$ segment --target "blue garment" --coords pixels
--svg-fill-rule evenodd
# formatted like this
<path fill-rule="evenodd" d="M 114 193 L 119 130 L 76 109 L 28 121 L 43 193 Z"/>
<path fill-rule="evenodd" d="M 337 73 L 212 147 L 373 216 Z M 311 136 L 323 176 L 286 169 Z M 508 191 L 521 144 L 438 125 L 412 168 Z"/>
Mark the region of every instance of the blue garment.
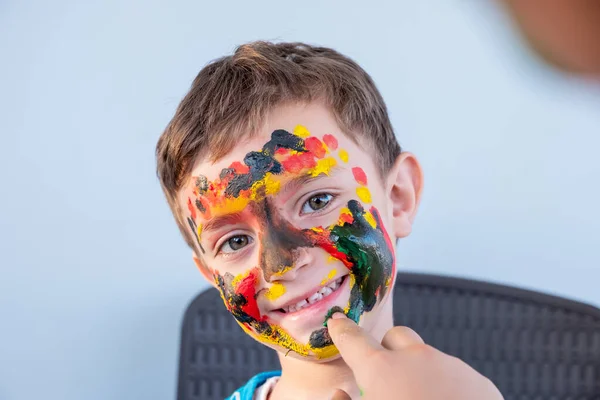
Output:
<path fill-rule="evenodd" d="M 260 373 L 251 378 L 245 385 L 241 387 L 229 397 L 225 400 L 252 400 L 256 389 L 265 383 L 267 379 L 277 376 L 281 376 L 281 371 L 269 371 Z"/>

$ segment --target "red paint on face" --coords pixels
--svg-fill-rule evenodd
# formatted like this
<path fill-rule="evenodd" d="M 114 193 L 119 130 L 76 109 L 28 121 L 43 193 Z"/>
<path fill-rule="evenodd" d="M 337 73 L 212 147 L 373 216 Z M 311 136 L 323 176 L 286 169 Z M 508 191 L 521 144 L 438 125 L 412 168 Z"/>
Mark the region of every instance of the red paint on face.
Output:
<path fill-rule="evenodd" d="M 230 166 L 230 168 L 234 169 L 234 171 L 238 174 L 247 174 L 249 171 L 249 167 L 242 163 L 238 161 L 234 161 Z"/>
<path fill-rule="evenodd" d="M 392 244 L 391 240 L 383 223 L 377 223 L 378 227 L 381 229 L 387 245 L 393 255 L 394 252 L 394 247 Z M 381 221 L 381 217 L 377 209 L 373 206 L 369 210 L 373 216 L 376 216 L 378 221 Z M 392 256 L 392 268 L 391 277 L 395 276 L 396 272 L 396 258 Z"/>
<path fill-rule="evenodd" d="M 325 136 L 324 134 L 323 140 L 328 147 L 328 148 L 332 150 L 336 150 L 338 146 L 338 142 L 336 138 L 332 135 L 330 134 L 326 134 Z"/>
<path fill-rule="evenodd" d="M 249 275 L 242 279 L 238 284 L 235 289 L 236 294 L 242 295 L 246 298 L 247 302 L 244 306 L 241 307 L 242 311 L 253 318 L 257 320 L 261 320 L 260 312 L 256 300 L 256 287 L 260 271 L 259 268 L 255 267 L 250 271 Z"/>
<path fill-rule="evenodd" d="M 297 173 L 304 169 L 308 169 L 316 167 L 316 162 L 313 153 L 300 153 L 298 154 L 294 154 L 288 157 L 286 160 L 282 161 L 282 164 L 286 172 Z"/>
<path fill-rule="evenodd" d="M 351 224 L 352 224 L 354 220 L 352 215 L 350 214 L 344 213 L 340 215 L 340 222 Z"/>
<path fill-rule="evenodd" d="M 324 157 L 326 153 L 326 149 L 324 147 L 322 142 L 316 137 L 310 137 L 305 140 L 305 148 L 310 152 L 316 157 L 318 158 L 322 158 Z"/>
<path fill-rule="evenodd" d="M 195 205 L 193 205 L 191 200 L 189 197 L 187 203 L 188 209 L 191 215 L 192 220 L 195 221 L 196 219 L 196 209 Z"/>
<path fill-rule="evenodd" d="M 311 239 L 315 244 L 317 246 L 322 248 L 333 257 L 340 260 L 349 270 L 353 265 L 348 259 L 346 254 L 338 250 L 335 245 L 331 240 L 330 235 L 331 232 L 328 230 L 324 230 L 320 231 L 312 231 L 308 233 Z"/>
<path fill-rule="evenodd" d="M 367 178 L 365 173 L 362 168 L 358 167 L 354 167 L 353 169 L 352 167 L 352 172 L 356 181 L 360 184 L 366 186 L 367 184 Z"/>

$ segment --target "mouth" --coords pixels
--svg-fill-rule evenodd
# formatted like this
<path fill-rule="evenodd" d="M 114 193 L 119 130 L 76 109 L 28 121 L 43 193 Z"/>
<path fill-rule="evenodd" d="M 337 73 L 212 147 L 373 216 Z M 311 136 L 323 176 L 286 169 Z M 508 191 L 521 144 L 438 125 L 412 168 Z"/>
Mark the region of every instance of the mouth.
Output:
<path fill-rule="evenodd" d="M 331 296 L 337 294 L 349 275 L 345 275 L 325 285 L 318 290 L 304 298 L 298 301 L 291 302 L 291 303 L 280 308 L 273 311 L 285 315 L 290 315 L 317 305 L 327 299 Z"/>

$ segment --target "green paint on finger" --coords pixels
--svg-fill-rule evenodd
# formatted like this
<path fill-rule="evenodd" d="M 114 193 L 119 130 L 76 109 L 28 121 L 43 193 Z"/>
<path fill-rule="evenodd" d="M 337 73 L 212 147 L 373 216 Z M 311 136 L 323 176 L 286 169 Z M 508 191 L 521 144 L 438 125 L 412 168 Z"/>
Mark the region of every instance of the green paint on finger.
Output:
<path fill-rule="evenodd" d="M 328 311 L 326 314 L 323 324 L 323 326 L 327 327 L 327 323 L 328 321 L 334 313 L 339 312 L 343 314 L 344 314 L 344 310 L 340 307 L 339 306 L 335 306 L 328 310 Z"/>

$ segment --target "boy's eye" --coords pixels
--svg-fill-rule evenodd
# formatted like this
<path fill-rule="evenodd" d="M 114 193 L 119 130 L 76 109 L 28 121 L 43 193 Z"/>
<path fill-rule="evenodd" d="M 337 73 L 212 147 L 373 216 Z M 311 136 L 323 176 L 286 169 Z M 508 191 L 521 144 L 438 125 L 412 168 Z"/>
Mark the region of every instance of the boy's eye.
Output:
<path fill-rule="evenodd" d="M 239 250 L 243 248 L 252 242 L 252 238 L 247 235 L 237 235 L 228 239 L 220 248 L 220 252 L 225 253 L 231 253 Z"/>
<path fill-rule="evenodd" d="M 332 194 L 322 193 L 314 196 L 307 200 L 304 204 L 301 211 L 303 214 L 312 213 L 320 210 L 324 208 L 329 204 L 333 197 Z"/>

